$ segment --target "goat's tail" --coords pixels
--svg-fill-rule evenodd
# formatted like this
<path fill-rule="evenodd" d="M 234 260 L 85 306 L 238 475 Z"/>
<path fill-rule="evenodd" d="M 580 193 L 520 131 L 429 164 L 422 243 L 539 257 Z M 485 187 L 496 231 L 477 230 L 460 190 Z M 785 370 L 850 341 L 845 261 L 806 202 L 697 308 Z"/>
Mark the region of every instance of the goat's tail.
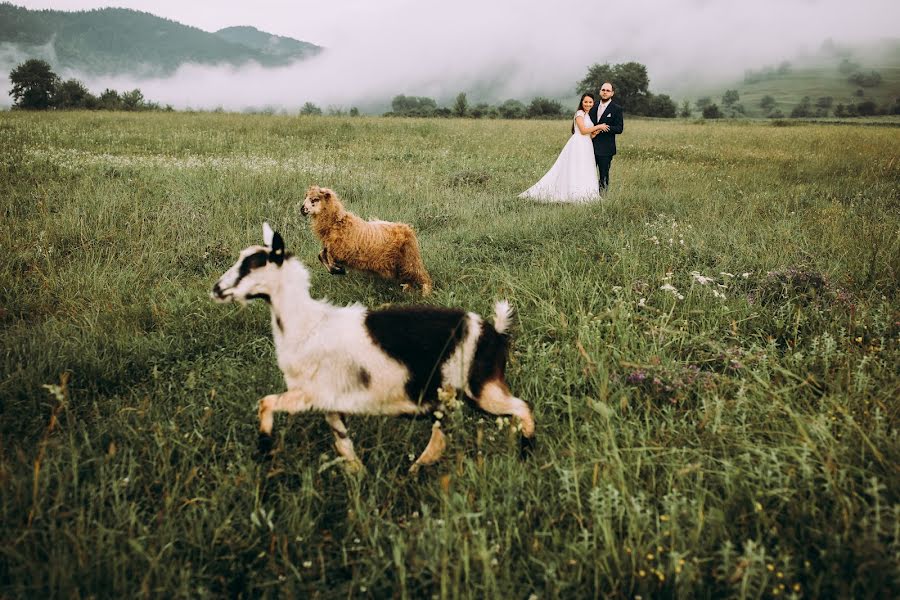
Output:
<path fill-rule="evenodd" d="M 506 334 L 513 320 L 514 314 L 514 310 L 508 301 L 504 299 L 499 301 L 495 304 L 494 325 L 495 330 L 500 334 Z"/>

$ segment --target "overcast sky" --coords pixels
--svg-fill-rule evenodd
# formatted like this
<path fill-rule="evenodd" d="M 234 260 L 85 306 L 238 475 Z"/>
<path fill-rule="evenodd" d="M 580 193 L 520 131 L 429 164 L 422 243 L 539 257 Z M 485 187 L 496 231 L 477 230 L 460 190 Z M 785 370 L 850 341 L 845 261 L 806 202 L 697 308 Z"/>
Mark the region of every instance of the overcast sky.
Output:
<path fill-rule="evenodd" d="M 569 3 L 550 0 L 461 0 L 436 2 L 427 0 L 261 0 L 238 2 L 215 0 L 12 0 L 13 4 L 32 9 L 77 10 L 114 6 L 144 11 L 208 31 L 246 24 L 264 31 L 326 46 L 328 51 L 313 60 L 276 70 L 183 67 L 172 79 L 149 81 L 113 79 L 85 81 L 91 90 L 103 85 L 121 90 L 139 87 L 148 99 L 178 107 L 239 109 L 248 106 L 299 104 L 309 100 L 323 107 L 372 104 L 402 94 L 448 98 L 464 90 L 475 100 L 488 85 L 504 98 L 515 97 L 526 101 L 535 95 L 574 94 L 574 85 L 593 63 L 637 61 L 648 66 L 651 91 L 679 96 L 711 81 L 738 81 L 746 68 L 758 68 L 816 51 L 827 37 L 839 43 L 871 42 L 900 35 L 900 0 L 632 0 L 628 2 Z"/>

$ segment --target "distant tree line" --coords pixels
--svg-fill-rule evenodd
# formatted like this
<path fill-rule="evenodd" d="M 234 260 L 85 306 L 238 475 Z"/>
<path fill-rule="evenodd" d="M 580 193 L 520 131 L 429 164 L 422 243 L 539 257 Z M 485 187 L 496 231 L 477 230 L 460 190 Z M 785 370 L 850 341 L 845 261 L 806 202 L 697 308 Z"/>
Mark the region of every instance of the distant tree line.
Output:
<path fill-rule="evenodd" d="M 440 117 L 510 119 L 545 118 L 556 118 L 569 115 L 569 111 L 564 108 L 561 103 L 555 100 L 537 96 L 527 105 L 516 99 L 509 99 L 498 105 L 484 103 L 470 104 L 465 93 L 460 91 L 451 107 L 440 107 L 433 98 L 400 95 L 393 97 L 390 110 L 384 116 L 407 117 Z"/>
<path fill-rule="evenodd" d="M 814 101 L 808 96 L 803 97 L 800 102 L 793 106 L 787 116 L 777 107 L 776 99 L 770 95 L 765 95 L 760 100 L 758 105 L 767 118 L 823 118 L 832 116 L 840 118 L 850 117 L 900 114 L 900 98 L 896 99 L 893 105 L 878 106 L 873 100 L 864 100 L 858 103 L 836 104 L 832 96 L 823 96 Z M 696 108 L 705 119 L 716 119 L 730 117 L 734 118 L 747 115 L 743 105 L 739 103 L 740 97 L 737 90 L 726 90 L 721 99 L 722 108 L 708 96 L 700 97 L 695 104 Z M 686 101 L 679 116 L 689 117 L 692 111 Z M 856 96 L 862 96 L 862 90 L 858 90 Z"/>
<path fill-rule="evenodd" d="M 535 97 L 528 104 L 516 99 L 509 99 L 497 105 L 486 103 L 470 104 L 465 93 L 460 92 L 451 107 L 439 106 L 433 98 L 399 95 L 392 99 L 390 111 L 384 116 L 415 117 L 455 117 L 509 119 L 523 119 L 569 117 L 575 110 L 574 106 L 563 106 L 559 101 L 543 97 Z M 585 77 L 575 85 L 578 93 L 592 92 L 597 95 L 603 82 L 612 82 L 616 88 L 614 100 L 632 115 L 673 118 L 678 114 L 678 107 L 667 94 L 655 94 L 649 91 L 649 79 L 645 65 L 635 62 L 615 64 L 591 65 Z"/>
<path fill-rule="evenodd" d="M 744 76 L 744 84 L 752 84 L 762 82 L 790 74 L 792 69 L 791 63 L 787 61 L 782 61 L 777 67 L 767 66 L 759 70 L 746 70 Z"/>
<path fill-rule="evenodd" d="M 143 110 L 160 110 L 160 106 L 145 99 L 141 91 L 136 89 L 122 93 L 108 88 L 98 96 L 91 93 L 82 82 L 76 79 L 61 80 L 46 61 L 38 59 L 30 59 L 11 70 L 9 77 L 12 87 L 9 94 L 14 99 L 14 108 L 28 110 L 71 109 L 136 111 Z"/>

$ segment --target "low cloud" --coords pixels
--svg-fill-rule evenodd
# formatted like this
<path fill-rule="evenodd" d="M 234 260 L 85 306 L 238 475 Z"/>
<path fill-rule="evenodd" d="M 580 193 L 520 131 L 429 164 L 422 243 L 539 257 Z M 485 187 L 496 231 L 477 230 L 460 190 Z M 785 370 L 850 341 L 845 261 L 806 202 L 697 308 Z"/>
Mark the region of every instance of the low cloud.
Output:
<path fill-rule="evenodd" d="M 152 79 L 132 77 L 79 77 L 95 94 L 108 87 L 122 91 L 140 88 L 146 99 L 180 108 L 240 110 L 267 107 L 293 110 L 310 101 L 324 108 L 356 106 L 365 111 L 385 111 L 392 97 L 401 94 L 431 97 L 448 104 L 457 93 L 467 92 L 470 101 L 501 102 L 509 97 L 526 101 L 537 95 L 561 98 L 575 97 L 575 84 L 593 63 L 637 61 L 647 65 L 653 92 L 695 97 L 697 88 L 740 81 L 745 69 L 755 69 L 815 53 L 827 38 L 844 44 L 858 44 L 892 36 L 900 13 L 894 2 L 871 0 L 848 6 L 845 1 L 821 0 L 736 2 L 693 0 L 663 4 L 648 0 L 637 0 L 626 5 L 571 6 L 502 2 L 496 4 L 463 0 L 436 11 L 417 2 L 388 2 L 382 13 L 372 6 L 363 19 L 353 18 L 330 37 L 335 40 L 317 57 L 285 67 L 268 68 L 252 65 L 240 68 L 184 65 L 172 77 Z"/>

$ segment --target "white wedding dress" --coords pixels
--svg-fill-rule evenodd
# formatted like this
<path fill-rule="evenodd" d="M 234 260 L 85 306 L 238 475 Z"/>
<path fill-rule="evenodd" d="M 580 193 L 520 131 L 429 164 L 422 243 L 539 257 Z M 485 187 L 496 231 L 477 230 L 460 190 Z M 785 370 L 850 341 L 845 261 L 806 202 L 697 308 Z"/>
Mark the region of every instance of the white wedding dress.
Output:
<path fill-rule="evenodd" d="M 585 202 L 599 197 L 598 180 L 592 142 L 590 134 L 581 134 L 576 123 L 575 130 L 560 153 L 556 161 L 547 173 L 533 186 L 518 196 L 520 197 L 552 202 Z M 582 115 L 584 126 L 589 127 L 594 126 L 589 117 L 582 109 L 575 112 L 575 118 Z"/>

